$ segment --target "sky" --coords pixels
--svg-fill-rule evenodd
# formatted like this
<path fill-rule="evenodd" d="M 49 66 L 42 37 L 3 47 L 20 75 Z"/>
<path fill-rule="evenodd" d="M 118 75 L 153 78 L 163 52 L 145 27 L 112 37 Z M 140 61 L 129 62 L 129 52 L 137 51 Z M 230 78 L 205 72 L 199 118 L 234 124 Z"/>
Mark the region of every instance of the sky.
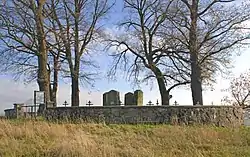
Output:
<path fill-rule="evenodd" d="M 38 89 L 37 83 L 31 83 L 25 85 L 20 81 L 18 82 L 13 80 L 10 75 L 0 75 L 0 114 L 2 114 L 4 109 L 11 108 L 13 107 L 13 103 L 20 103 L 33 104 L 33 92 Z M 117 73 L 118 78 L 117 81 L 110 81 L 104 76 L 101 79 L 96 80 L 94 89 L 84 87 L 80 87 L 80 102 L 81 106 L 86 104 L 90 100 L 93 104 L 98 106 L 102 104 L 102 94 L 112 89 L 116 90 L 120 92 L 120 97 L 122 102 L 124 102 L 124 93 L 131 92 L 137 89 L 132 86 L 131 83 L 126 81 L 123 74 Z M 221 90 L 227 88 L 229 84 L 229 80 L 225 80 L 220 76 L 217 77 L 217 82 L 214 86 L 214 90 L 212 91 L 208 90 L 203 92 L 204 105 L 210 105 L 213 103 L 214 105 L 219 104 L 221 100 L 227 93 L 220 92 Z M 234 67 L 232 71 L 232 76 L 237 76 L 241 73 L 244 72 L 250 68 L 249 60 L 250 58 L 250 49 L 246 49 L 242 51 L 241 56 L 234 58 Z M 192 99 L 190 89 L 181 89 L 177 88 L 179 89 L 175 89 L 170 93 L 174 96 L 170 101 L 170 105 L 177 101 L 179 105 L 192 105 Z M 158 86 L 155 84 L 152 88 L 148 85 L 142 84 L 140 88 L 144 93 L 144 103 L 145 105 L 149 100 L 156 104 L 157 98 L 160 102 L 160 95 L 158 90 Z M 70 83 L 61 82 L 59 83 L 58 98 L 58 106 L 61 106 L 65 100 L 70 104 L 71 91 L 71 87 Z M 104 75 L 109 67 L 110 62 L 111 60 L 105 54 L 101 54 L 95 57 L 97 62 L 99 62 L 102 71 Z M 112 13 L 112 18 L 117 19 L 121 18 L 122 4 L 118 3 L 115 7 Z M 116 21 L 110 21 L 107 25 L 112 26 Z"/>
<path fill-rule="evenodd" d="M 0 113 L 2 114 L 4 109 L 11 108 L 13 107 L 13 103 L 21 103 L 32 104 L 33 100 L 33 91 L 38 89 L 37 83 L 32 83 L 25 85 L 21 81 L 17 82 L 13 80 L 10 76 L 2 75 L 0 77 Z M 102 94 L 107 91 L 114 89 L 120 92 L 120 97 L 122 102 L 124 102 L 124 94 L 130 91 L 137 90 L 131 86 L 131 83 L 126 81 L 123 77 L 119 77 L 118 81 L 110 81 L 106 78 L 104 76 L 102 80 L 97 80 L 93 89 L 80 87 L 80 98 L 81 106 L 85 105 L 89 100 L 95 105 L 102 105 Z M 214 90 L 212 91 L 208 90 L 203 92 L 204 101 L 204 105 L 209 105 L 213 102 L 214 105 L 218 105 L 223 97 L 228 93 L 221 92 L 221 90 L 227 88 L 229 84 L 229 80 L 224 79 L 219 76 L 218 75 L 217 82 L 214 86 Z M 244 72 L 250 68 L 249 60 L 250 56 L 250 49 L 246 49 L 239 57 L 235 58 L 234 65 L 235 66 L 232 71 L 232 76 L 237 76 L 241 73 Z M 170 101 L 170 105 L 177 101 L 179 105 L 192 105 L 192 100 L 191 93 L 189 89 L 175 89 L 170 93 L 174 96 Z M 144 104 L 151 100 L 155 104 L 157 99 L 160 100 L 160 96 L 157 85 L 154 85 L 152 89 L 146 85 L 141 85 L 141 89 L 144 93 Z M 58 106 L 62 106 L 62 105 L 65 100 L 70 103 L 70 99 L 71 93 L 70 83 L 60 82 L 59 86 L 58 97 Z"/>

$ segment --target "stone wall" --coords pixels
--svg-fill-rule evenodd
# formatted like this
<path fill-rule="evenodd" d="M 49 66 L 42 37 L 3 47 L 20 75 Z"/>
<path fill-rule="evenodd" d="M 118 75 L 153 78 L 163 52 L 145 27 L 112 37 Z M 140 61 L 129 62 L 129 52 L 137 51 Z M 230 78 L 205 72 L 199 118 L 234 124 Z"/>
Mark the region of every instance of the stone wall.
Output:
<path fill-rule="evenodd" d="M 35 117 L 36 113 L 34 112 L 30 112 L 24 111 L 24 107 L 20 106 L 20 107 L 13 106 L 15 107 L 12 109 L 8 109 L 4 110 L 5 114 L 5 118 L 9 119 L 24 118 L 30 118 Z"/>
<path fill-rule="evenodd" d="M 14 106 L 14 108 L 12 109 L 8 109 L 4 110 L 5 114 L 5 117 L 9 119 L 13 118 L 17 118 L 25 116 L 24 115 L 24 107 L 23 109 L 24 104 L 20 103 L 22 104 L 18 104 L 17 103 L 13 104 Z"/>
<path fill-rule="evenodd" d="M 16 118 L 17 118 L 16 110 L 14 109 L 8 109 L 4 110 L 5 113 L 5 117 L 9 119 Z"/>
<path fill-rule="evenodd" d="M 89 122 L 104 122 L 108 124 L 131 124 L 146 123 L 163 124 L 161 123 L 172 124 L 184 125 L 195 124 L 206 124 L 218 126 L 239 126 L 243 124 L 243 110 L 241 107 L 223 106 L 105 106 L 107 107 L 99 106 L 93 106 L 91 107 L 66 107 L 50 108 L 46 110 L 44 115 L 46 119 L 54 121 L 59 120 L 68 120 L 70 121 L 81 120 Z"/>

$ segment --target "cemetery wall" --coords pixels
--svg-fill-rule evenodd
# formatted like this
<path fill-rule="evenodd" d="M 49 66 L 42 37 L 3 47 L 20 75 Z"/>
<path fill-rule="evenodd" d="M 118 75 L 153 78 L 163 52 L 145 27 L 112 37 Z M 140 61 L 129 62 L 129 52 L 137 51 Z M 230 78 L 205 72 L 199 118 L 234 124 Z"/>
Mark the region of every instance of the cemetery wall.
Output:
<path fill-rule="evenodd" d="M 243 110 L 241 107 L 227 106 L 95 106 L 89 107 L 66 107 L 48 108 L 45 112 L 45 118 L 52 121 L 63 120 L 75 121 L 80 120 L 88 122 L 93 122 L 111 124 L 137 124 L 141 123 L 145 124 L 147 123 L 160 124 L 164 123 L 165 124 L 190 125 L 195 124 L 201 125 L 205 124 L 219 126 L 239 126 L 243 124 Z"/>
<path fill-rule="evenodd" d="M 5 113 L 5 117 L 9 119 L 16 118 L 17 118 L 16 110 L 14 109 L 8 109 L 4 110 Z"/>

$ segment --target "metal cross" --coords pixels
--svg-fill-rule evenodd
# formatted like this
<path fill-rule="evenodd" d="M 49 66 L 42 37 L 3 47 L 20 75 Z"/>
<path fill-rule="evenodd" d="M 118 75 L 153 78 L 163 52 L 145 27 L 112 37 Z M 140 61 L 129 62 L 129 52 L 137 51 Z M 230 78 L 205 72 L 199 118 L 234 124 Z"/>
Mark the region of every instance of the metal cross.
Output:
<path fill-rule="evenodd" d="M 159 105 L 158 98 L 156 103 L 157 107 Z"/>
<path fill-rule="evenodd" d="M 85 104 L 89 106 L 93 105 L 90 100 L 89 100 L 87 104 Z"/>
<path fill-rule="evenodd" d="M 68 104 L 66 100 L 65 99 L 65 102 L 62 104 L 66 107 Z"/>
<path fill-rule="evenodd" d="M 177 101 L 175 101 L 174 104 L 176 107 L 178 105 Z"/>
<path fill-rule="evenodd" d="M 152 102 L 153 101 L 149 101 L 147 105 L 151 106 L 152 104 L 153 106 Z"/>

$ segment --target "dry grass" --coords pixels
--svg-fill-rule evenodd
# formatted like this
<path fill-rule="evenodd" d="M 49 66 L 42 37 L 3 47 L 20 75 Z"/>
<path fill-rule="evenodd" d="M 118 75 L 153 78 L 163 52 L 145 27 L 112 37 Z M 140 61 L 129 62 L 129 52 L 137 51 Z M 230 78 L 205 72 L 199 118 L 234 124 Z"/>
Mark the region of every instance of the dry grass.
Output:
<path fill-rule="evenodd" d="M 206 126 L 200 127 L 190 126 L 186 127 L 182 126 L 154 125 L 114 125 L 92 124 L 58 124 L 39 121 L 16 121 L 0 120 L 0 157 L 33 157 L 37 156 L 60 157 L 76 156 L 85 157 L 113 157 L 117 156 L 122 157 L 200 157 L 204 156 L 219 157 L 232 157 L 236 156 L 241 157 L 250 157 L 250 129 L 246 128 L 218 128 Z"/>

